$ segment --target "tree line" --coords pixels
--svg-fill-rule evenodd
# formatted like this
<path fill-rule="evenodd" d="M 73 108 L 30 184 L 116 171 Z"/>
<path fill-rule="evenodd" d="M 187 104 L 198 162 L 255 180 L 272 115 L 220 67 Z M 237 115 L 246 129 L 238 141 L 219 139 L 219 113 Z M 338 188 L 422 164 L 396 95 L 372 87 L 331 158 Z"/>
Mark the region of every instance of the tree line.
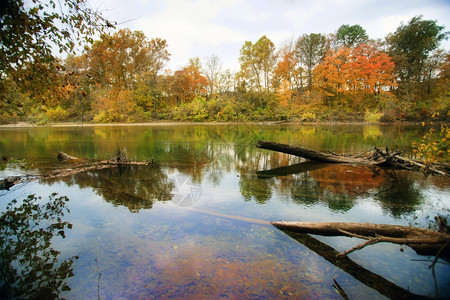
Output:
<path fill-rule="evenodd" d="M 415 16 L 409 22 L 400 24 L 396 31 L 387 35 L 383 40 L 372 40 L 360 25 L 342 25 L 333 33 L 327 35 L 318 33 L 305 34 L 276 46 L 265 34 L 256 41 L 245 41 L 239 52 L 239 71 L 226 70 L 217 54 L 203 59 L 191 58 L 184 67 L 174 71 L 164 69 L 170 58 L 167 41 L 162 38 L 147 38 L 143 32 L 123 29 L 110 33 L 103 29 L 113 27 L 111 23 L 89 10 L 85 0 L 62 3 L 79 6 L 71 19 L 64 13 L 49 20 L 39 7 L 31 12 L 20 6 L 21 1 L 8 0 L 7 5 L 10 15 L 2 13 L 2 47 L 0 96 L 1 100 L 1 122 L 13 122 L 27 120 L 36 123 L 71 121 L 115 122 L 142 122 L 156 120 L 227 121 L 268 121 L 287 120 L 310 121 L 423 121 L 433 118 L 448 119 L 450 102 L 450 53 L 440 48 L 440 43 L 450 35 L 436 20 L 424 20 L 422 16 Z M 63 60 L 52 54 L 48 42 L 56 43 L 62 51 L 70 54 Z M 37 27 L 32 29 L 14 16 L 14 12 L 18 15 L 25 14 Z M 101 31 L 100 40 L 92 40 L 93 29 Z M 80 55 L 77 49 L 77 43 L 88 42 Z M 52 25 L 57 20 L 68 27 L 56 27 Z M 14 39 L 20 35 L 22 40 Z"/>

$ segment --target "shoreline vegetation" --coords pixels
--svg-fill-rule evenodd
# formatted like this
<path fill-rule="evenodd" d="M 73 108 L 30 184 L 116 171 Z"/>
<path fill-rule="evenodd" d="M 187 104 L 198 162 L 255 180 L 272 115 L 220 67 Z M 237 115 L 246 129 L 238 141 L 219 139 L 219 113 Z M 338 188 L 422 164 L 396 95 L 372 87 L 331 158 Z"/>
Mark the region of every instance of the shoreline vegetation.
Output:
<path fill-rule="evenodd" d="M 141 31 L 133 31 L 128 28 L 103 32 L 97 41 L 92 38 L 81 54 L 73 51 L 64 59 L 52 56 L 42 58 L 38 52 L 34 61 L 29 61 L 28 49 L 10 47 L 5 60 L 7 66 L 0 82 L 0 123 L 28 122 L 37 125 L 66 122 L 118 124 L 140 124 L 172 122 L 190 122 L 206 124 L 210 122 L 261 122 L 269 124 L 275 122 L 324 123 L 380 123 L 450 121 L 450 51 L 440 48 L 441 42 L 450 36 L 436 20 L 426 20 L 421 16 L 415 16 L 407 23 L 401 23 L 395 32 L 388 34 L 384 39 L 372 40 L 362 26 L 344 24 L 334 32 L 326 34 L 318 33 L 303 34 L 294 39 L 275 45 L 266 34 L 255 41 L 244 41 L 238 57 L 239 66 L 237 70 L 227 69 L 216 54 L 206 58 L 191 57 L 186 65 L 174 71 L 166 68 L 171 56 L 167 42 L 164 38 L 148 37 Z M 23 57 L 23 61 L 17 61 L 17 55 Z"/>
<path fill-rule="evenodd" d="M 27 122 L 21 122 L 5 124 L 0 124 L 0 128 L 10 128 L 57 127 L 96 127 L 131 126 L 182 126 L 187 125 L 191 126 L 200 125 L 275 125 L 281 124 L 286 125 L 368 125 L 383 126 L 396 125 L 419 126 L 423 126 L 423 123 L 410 121 L 396 122 L 371 122 L 357 121 L 353 122 L 349 121 L 320 121 L 314 122 L 292 121 L 214 121 L 182 121 L 160 120 L 154 120 L 156 121 L 129 123 L 123 122 L 112 123 L 76 122 L 60 122 L 41 124 L 35 124 Z M 448 124 L 445 121 L 436 121 L 431 124 L 436 125 Z"/>

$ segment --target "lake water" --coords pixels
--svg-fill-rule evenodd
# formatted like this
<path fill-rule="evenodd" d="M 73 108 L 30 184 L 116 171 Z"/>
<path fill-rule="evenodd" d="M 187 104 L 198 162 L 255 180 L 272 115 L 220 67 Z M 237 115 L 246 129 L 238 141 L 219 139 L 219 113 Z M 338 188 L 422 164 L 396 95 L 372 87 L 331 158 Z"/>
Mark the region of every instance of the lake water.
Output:
<path fill-rule="evenodd" d="M 10 165 L 0 173 L 0 177 L 29 174 L 45 174 L 54 169 L 73 167 L 81 162 L 60 162 L 55 158 L 59 150 L 88 161 L 105 159 L 114 154 L 118 146 L 125 148 L 132 158 L 139 161 L 153 159 L 155 164 L 90 171 L 59 179 L 45 180 L 30 180 L 0 192 L 0 210 L 4 212 L 12 199 L 22 200 L 31 194 L 42 196 L 41 204 L 53 193 L 70 198 L 66 205 L 70 212 L 61 216 L 61 220 L 72 224 L 63 235 L 54 235 L 51 245 L 58 263 L 77 255 L 63 277 L 70 289 L 61 290 L 59 296 L 69 299 L 151 299 L 156 298 L 213 299 L 238 299 L 309 298 L 342 299 L 333 286 L 337 282 L 351 299 L 412 298 L 416 296 L 450 298 L 450 265 L 444 260 L 439 260 L 433 272 L 428 267 L 434 258 L 417 254 L 407 246 L 380 243 L 349 254 L 348 259 L 336 259 L 335 254 L 363 242 L 359 239 L 346 237 L 328 237 L 288 234 L 270 225 L 266 221 L 337 221 L 429 226 L 437 214 L 448 216 L 450 205 L 450 184 L 447 179 L 414 172 L 355 166 L 311 163 L 300 158 L 255 148 L 257 140 L 266 140 L 299 145 L 322 151 L 358 154 L 377 146 L 403 150 L 405 156 L 412 155 L 411 143 L 426 133 L 426 128 L 417 126 L 334 125 L 182 125 L 7 128 L 0 129 L 0 155 L 9 158 L 26 159 L 26 169 Z M 34 255 L 23 256 L 33 261 Z M 17 270 L 24 269 L 16 263 Z"/>

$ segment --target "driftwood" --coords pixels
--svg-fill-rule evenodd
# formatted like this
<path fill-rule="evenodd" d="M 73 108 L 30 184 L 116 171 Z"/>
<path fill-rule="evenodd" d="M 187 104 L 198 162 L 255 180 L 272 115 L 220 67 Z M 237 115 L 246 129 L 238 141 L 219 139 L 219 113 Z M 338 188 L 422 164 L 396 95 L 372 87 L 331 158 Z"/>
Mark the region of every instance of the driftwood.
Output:
<path fill-rule="evenodd" d="M 450 234 L 444 232 L 440 232 L 414 227 L 395 225 L 374 224 L 366 223 L 332 222 L 271 222 L 271 224 L 280 229 L 296 232 L 329 236 L 349 236 L 364 239 L 367 241 L 340 254 L 339 256 L 344 256 L 356 250 L 362 249 L 366 246 L 380 242 L 387 242 L 411 246 L 418 254 L 425 255 L 435 255 L 439 254 L 445 256 L 450 256 L 450 247 L 447 246 L 450 242 Z"/>
<path fill-rule="evenodd" d="M 72 156 L 61 151 L 58 152 L 57 159 L 61 161 L 65 161 L 76 162 L 72 167 L 66 167 L 54 170 L 48 173 L 37 176 L 23 178 L 19 176 L 10 177 L 0 180 L 0 190 L 6 190 L 19 183 L 32 180 L 40 179 L 44 180 L 65 177 L 89 171 L 100 170 L 109 168 L 120 167 L 131 165 L 144 165 L 153 164 L 153 158 L 151 162 L 143 161 L 132 161 L 128 156 L 126 149 L 121 149 L 117 147 L 116 153 L 107 160 L 96 162 L 88 162 L 84 159 Z"/>
<path fill-rule="evenodd" d="M 128 165 L 147 165 L 149 162 L 139 162 L 133 161 L 129 158 L 127 150 L 125 148 L 121 149 L 118 145 L 116 151 L 110 158 L 110 159 L 88 164 L 80 165 L 73 168 L 68 168 L 58 169 L 53 171 L 49 174 L 45 175 L 42 179 L 46 179 L 59 178 L 74 175 L 80 173 L 94 170 L 98 170 L 116 167 L 120 167 Z M 58 156 L 57 156 L 60 161 L 61 159 L 65 160 L 80 160 L 79 158 L 71 156 L 59 150 Z"/>
<path fill-rule="evenodd" d="M 400 156 L 401 152 L 398 150 L 390 151 L 387 147 L 385 151 L 375 148 L 373 150 L 364 152 L 360 154 L 352 156 L 348 155 L 340 155 L 333 153 L 325 153 L 306 148 L 299 146 L 295 146 L 267 141 L 258 141 L 256 147 L 264 149 L 276 151 L 301 157 L 314 161 L 332 163 L 341 163 L 380 166 L 386 166 L 404 169 L 415 170 L 424 170 L 441 175 L 446 176 L 446 172 L 439 170 L 433 166 L 428 166 L 419 161 L 410 159 Z"/>
<path fill-rule="evenodd" d="M 60 161 L 77 160 L 81 160 L 79 158 L 72 156 L 69 155 L 60 150 L 58 153 L 57 158 Z"/>
<path fill-rule="evenodd" d="M 68 168 L 58 169 L 53 171 L 48 174 L 41 177 L 41 179 L 47 179 L 60 178 L 69 176 L 89 171 L 106 169 L 108 168 L 119 167 L 129 165 L 148 165 L 148 162 L 137 162 L 133 161 L 123 162 L 118 162 L 114 160 L 106 160 L 86 165 L 83 165 L 72 168 Z"/>

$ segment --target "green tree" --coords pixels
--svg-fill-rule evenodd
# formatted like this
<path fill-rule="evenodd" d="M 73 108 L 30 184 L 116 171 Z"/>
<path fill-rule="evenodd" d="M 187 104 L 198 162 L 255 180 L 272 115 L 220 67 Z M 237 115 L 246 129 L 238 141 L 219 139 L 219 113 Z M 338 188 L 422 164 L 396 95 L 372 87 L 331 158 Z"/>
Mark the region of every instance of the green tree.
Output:
<path fill-rule="evenodd" d="M 248 81 L 250 85 L 256 87 L 257 91 L 260 93 L 264 91 L 269 91 L 271 86 L 270 84 L 272 73 L 276 64 L 275 44 L 264 35 L 254 44 L 250 41 L 245 42 L 240 51 L 240 55 L 239 60 L 241 69 L 239 73 L 240 78 Z"/>
<path fill-rule="evenodd" d="M 42 0 L 25 1 L 21 0 L 3 0 L 0 6 L 0 35 L 1 39 L 0 52 L 0 110 L 23 107 L 24 102 L 12 101 L 8 94 L 11 90 L 17 90 L 37 100 L 50 88 L 55 86 L 54 74 L 61 71 L 61 67 L 53 51 L 56 46 L 60 53 L 74 53 L 78 47 L 92 42 L 92 36 L 97 32 L 102 31 L 108 27 L 114 26 L 103 18 L 100 13 L 92 10 L 88 4 L 88 0 L 66 0 L 62 1 L 50 0 L 46 1 Z"/>
<path fill-rule="evenodd" d="M 345 25 L 340 26 L 336 33 L 336 37 L 337 41 L 341 46 L 348 47 L 355 47 L 361 44 L 368 42 L 369 38 L 365 30 L 361 26 L 357 24 L 351 26 L 347 24 L 343 24 Z"/>
<path fill-rule="evenodd" d="M 404 95 L 412 91 L 416 91 L 423 81 L 425 76 L 424 71 L 425 65 L 431 52 L 439 47 L 441 41 L 447 38 L 449 32 L 444 32 L 444 26 L 438 25 L 436 20 L 423 20 L 421 16 L 415 16 L 406 24 L 401 24 L 393 34 L 389 34 L 386 38 L 387 43 L 389 47 L 389 52 L 394 61 L 399 82 L 398 90 L 400 95 Z"/>
<path fill-rule="evenodd" d="M 327 50 L 326 41 L 325 35 L 313 33 L 302 35 L 297 41 L 296 53 L 300 61 L 305 65 L 307 73 L 308 84 L 308 88 L 310 92 L 312 91 L 313 81 L 313 70 L 315 66 L 321 62 L 325 55 Z"/>

